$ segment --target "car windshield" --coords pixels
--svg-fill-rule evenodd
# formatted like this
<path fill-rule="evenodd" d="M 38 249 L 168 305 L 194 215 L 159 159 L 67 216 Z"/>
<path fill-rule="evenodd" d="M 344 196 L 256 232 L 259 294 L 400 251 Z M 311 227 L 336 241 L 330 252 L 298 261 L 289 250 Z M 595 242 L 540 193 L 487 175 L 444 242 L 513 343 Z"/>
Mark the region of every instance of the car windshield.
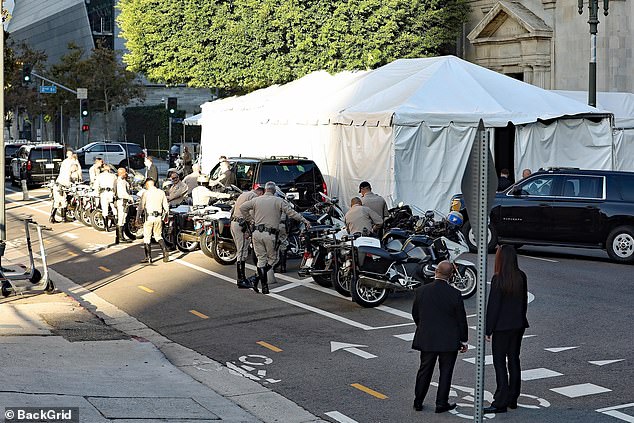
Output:
<path fill-rule="evenodd" d="M 42 159 L 53 160 L 57 159 L 61 161 L 64 157 L 64 152 L 62 148 L 33 148 L 30 153 L 30 160 L 34 160 L 33 161 Z"/>
<path fill-rule="evenodd" d="M 18 145 L 6 145 L 5 148 L 5 155 L 8 156 L 12 156 L 19 150 L 20 146 Z"/>
<path fill-rule="evenodd" d="M 313 162 L 284 162 L 282 161 L 278 163 L 266 163 L 262 165 L 260 172 L 260 183 L 264 183 L 268 181 L 273 181 L 278 184 L 282 184 L 308 182 L 320 182 L 315 170 L 315 166 Z"/>
<path fill-rule="evenodd" d="M 134 144 L 122 144 L 122 146 L 130 155 L 134 155 L 138 154 L 142 152 L 142 147 L 141 149 L 140 145 Z"/>

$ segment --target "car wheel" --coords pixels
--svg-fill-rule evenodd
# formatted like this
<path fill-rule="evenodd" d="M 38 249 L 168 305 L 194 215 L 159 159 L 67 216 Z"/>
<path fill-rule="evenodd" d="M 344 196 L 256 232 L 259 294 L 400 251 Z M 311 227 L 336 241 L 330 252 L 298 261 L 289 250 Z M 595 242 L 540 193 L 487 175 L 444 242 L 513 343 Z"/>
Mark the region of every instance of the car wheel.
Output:
<path fill-rule="evenodd" d="M 621 226 L 614 229 L 607 238 L 606 247 L 609 257 L 616 262 L 626 263 L 630 263 L 634 261 L 634 228 L 627 226 Z"/>
<path fill-rule="evenodd" d="M 464 225 L 462 229 L 464 235 L 470 251 L 473 253 L 477 252 L 476 238 L 475 234 L 472 229 L 470 221 L 467 221 Z M 494 228 L 489 224 L 488 233 L 488 252 L 493 253 L 497 245 L 497 234 Z"/>

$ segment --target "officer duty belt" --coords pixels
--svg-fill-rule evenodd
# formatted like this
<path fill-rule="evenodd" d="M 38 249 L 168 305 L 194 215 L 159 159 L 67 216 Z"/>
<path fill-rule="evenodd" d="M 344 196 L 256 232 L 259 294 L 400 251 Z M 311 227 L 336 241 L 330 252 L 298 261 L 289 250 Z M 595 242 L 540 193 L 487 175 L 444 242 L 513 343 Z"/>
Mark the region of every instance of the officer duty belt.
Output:
<path fill-rule="evenodd" d="M 264 232 L 268 233 L 272 235 L 277 235 L 279 231 L 278 229 L 270 228 L 269 228 L 262 224 L 256 226 L 256 230 L 260 232 Z"/>

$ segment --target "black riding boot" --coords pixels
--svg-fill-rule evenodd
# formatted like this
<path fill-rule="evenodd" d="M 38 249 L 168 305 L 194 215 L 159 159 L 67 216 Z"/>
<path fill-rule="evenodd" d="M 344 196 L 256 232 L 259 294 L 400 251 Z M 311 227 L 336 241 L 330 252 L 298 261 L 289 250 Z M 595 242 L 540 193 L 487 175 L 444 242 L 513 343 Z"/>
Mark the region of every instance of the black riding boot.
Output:
<path fill-rule="evenodd" d="M 148 244 L 144 243 L 144 247 L 145 257 L 141 262 L 142 263 L 147 263 L 151 264 L 152 263 L 151 252 L 151 244 Z"/>
<path fill-rule="evenodd" d="M 262 285 L 262 293 L 265 294 L 269 294 L 268 279 L 268 275 L 267 273 L 271 268 L 272 267 L 267 265 L 266 267 L 262 268 L 258 267 L 257 270 L 258 276 L 260 281 Z"/>
<path fill-rule="evenodd" d="M 248 289 L 253 287 L 254 286 L 247 281 L 245 274 L 245 262 L 241 261 L 237 261 L 236 263 L 237 271 L 237 284 L 238 288 L 243 289 Z"/>
<path fill-rule="evenodd" d="M 124 237 L 124 233 L 123 228 L 122 226 L 117 226 L 117 234 L 115 243 L 120 243 L 118 242 L 125 243 L 129 243 L 132 241 Z"/>
<path fill-rule="evenodd" d="M 115 232 L 115 240 L 114 245 L 118 245 L 120 242 L 120 234 L 118 226 L 117 229 Z"/>
<path fill-rule="evenodd" d="M 67 217 L 67 212 L 66 208 L 62 208 L 61 211 L 62 222 L 68 222 Z"/>
<path fill-rule="evenodd" d="M 169 253 L 166 245 L 164 240 L 162 239 L 158 241 L 158 243 L 163 253 L 163 262 L 169 262 Z"/>
<path fill-rule="evenodd" d="M 57 223 L 55 216 L 56 216 L 57 210 L 56 208 L 53 208 L 51 212 L 51 214 L 49 220 L 50 223 Z"/>

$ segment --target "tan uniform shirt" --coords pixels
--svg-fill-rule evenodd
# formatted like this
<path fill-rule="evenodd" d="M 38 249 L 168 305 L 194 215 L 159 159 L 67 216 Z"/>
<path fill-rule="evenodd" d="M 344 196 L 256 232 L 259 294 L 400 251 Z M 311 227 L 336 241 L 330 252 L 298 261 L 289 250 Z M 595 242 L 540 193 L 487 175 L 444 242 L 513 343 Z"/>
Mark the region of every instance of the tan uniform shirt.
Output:
<path fill-rule="evenodd" d="M 90 182 L 91 186 L 95 181 L 97 177 L 100 173 L 101 171 L 100 166 L 94 164 L 94 165 L 90 167 L 89 172 Z"/>
<path fill-rule="evenodd" d="M 117 177 L 116 184 L 116 190 L 115 188 L 117 199 L 128 199 L 128 200 L 132 199 L 132 197 L 130 193 L 130 186 L 127 180 Z"/>
<path fill-rule="evenodd" d="M 281 216 L 283 212 L 289 217 L 302 222 L 307 223 L 309 222 L 300 214 L 291 208 L 289 204 L 281 198 L 277 197 L 268 191 L 263 195 L 245 202 L 238 208 L 246 220 L 254 220 L 255 225 L 263 225 L 268 228 L 277 230 L 280 224 Z M 250 214 L 251 210 L 253 210 L 253 219 Z"/>
<path fill-rule="evenodd" d="M 209 205 L 209 201 L 215 193 L 202 185 L 198 186 L 191 191 L 191 194 L 193 206 L 205 206 Z"/>
<path fill-rule="evenodd" d="M 109 188 L 110 190 L 114 190 L 114 186 L 117 178 L 117 176 L 111 173 L 107 172 L 103 172 L 98 175 L 95 181 L 95 189 L 99 190 L 103 190 Z"/>
<path fill-rule="evenodd" d="M 163 191 L 155 187 L 152 187 L 144 192 L 140 204 L 140 209 L 145 210 L 147 220 L 154 220 L 169 213 L 169 207 L 166 195 Z M 157 211 L 160 215 L 155 218 L 152 214 Z"/>
<path fill-rule="evenodd" d="M 194 189 L 198 186 L 198 182 L 197 180 L 201 173 L 197 172 L 192 172 L 192 173 L 184 177 L 183 182 L 187 185 L 188 189 L 188 193 L 190 193 L 191 194 Z"/>
<path fill-rule="evenodd" d="M 351 207 L 345 216 L 345 220 L 346 228 L 349 234 L 358 233 L 356 232 L 363 233 L 364 229 L 365 229 L 371 233 L 374 225 L 378 225 L 383 223 L 381 216 L 367 206 L 359 205 L 358 204 Z"/>
<path fill-rule="evenodd" d="M 234 205 L 232 212 L 232 218 L 238 218 L 242 217 L 242 212 L 241 214 L 240 208 L 244 203 L 257 197 L 258 197 L 257 193 L 253 190 L 249 191 L 244 191 L 237 199 Z"/>
<path fill-rule="evenodd" d="M 184 182 L 179 180 L 176 184 L 172 184 L 169 188 L 167 194 L 167 199 L 170 205 L 172 206 L 181 204 L 184 198 L 188 191 L 188 187 Z"/>
<path fill-rule="evenodd" d="M 389 214 L 387 205 L 385 200 L 380 196 L 372 192 L 370 192 L 361 197 L 362 205 L 370 208 L 381 217 L 381 223 L 387 218 Z"/>

